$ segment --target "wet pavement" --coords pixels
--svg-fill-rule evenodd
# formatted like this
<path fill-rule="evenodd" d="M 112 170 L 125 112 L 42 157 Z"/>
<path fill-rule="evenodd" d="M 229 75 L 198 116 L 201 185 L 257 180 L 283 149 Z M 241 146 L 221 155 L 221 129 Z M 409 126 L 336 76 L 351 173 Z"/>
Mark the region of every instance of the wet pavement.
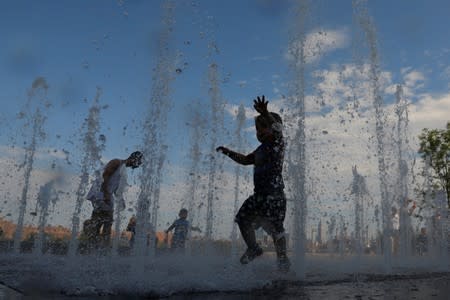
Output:
<path fill-rule="evenodd" d="M 357 276 L 350 278 L 331 281 L 323 281 L 307 282 L 284 280 L 275 281 L 262 288 L 249 291 L 205 292 L 186 292 L 164 297 L 162 299 L 177 300 L 182 300 L 186 299 L 193 300 L 218 299 L 228 300 L 241 299 L 310 299 L 314 300 L 337 299 L 398 299 L 402 300 L 417 299 L 449 299 L 450 291 L 450 273 L 425 273 L 409 275 L 365 275 L 361 278 Z M 0 284 L 0 299 L 51 299 L 57 300 L 80 299 L 92 300 L 109 299 L 135 299 L 158 298 L 158 295 L 101 295 L 81 297 L 52 294 L 41 295 L 37 294 L 24 294 Z"/>

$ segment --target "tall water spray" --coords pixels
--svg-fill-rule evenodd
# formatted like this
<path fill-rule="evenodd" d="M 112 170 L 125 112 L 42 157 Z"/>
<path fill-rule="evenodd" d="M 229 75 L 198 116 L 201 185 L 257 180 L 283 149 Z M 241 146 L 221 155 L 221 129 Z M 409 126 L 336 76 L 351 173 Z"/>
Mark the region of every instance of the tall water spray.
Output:
<path fill-rule="evenodd" d="M 351 195 L 353 195 L 355 204 L 354 208 L 355 216 L 355 230 L 356 254 L 360 257 L 363 253 L 364 246 L 367 241 L 364 239 L 366 226 L 365 221 L 365 207 L 364 203 L 367 198 L 369 194 L 366 183 L 365 178 L 357 172 L 357 166 L 352 167 L 353 176 L 353 180 L 351 186 Z"/>
<path fill-rule="evenodd" d="M 188 218 L 190 224 L 193 224 L 193 220 L 199 218 L 199 216 L 195 209 L 198 203 L 196 200 L 198 196 L 198 192 L 200 181 L 200 176 L 199 178 L 200 171 L 201 149 L 200 147 L 202 132 L 204 128 L 202 128 L 204 123 L 201 115 L 199 111 L 195 110 L 192 115 L 191 121 L 189 123 L 191 132 L 190 137 L 190 156 L 189 179 L 188 194 L 185 198 L 185 202 L 183 203 L 183 207 L 187 207 L 189 213 Z M 186 245 L 190 248 L 190 242 Z M 189 237 L 190 239 L 190 231 L 188 231 Z"/>
<path fill-rule="evenodd" d="M 208 65 L 207 73 L 208 85 L 208 94 L 210 102 L 210 149 L 207 156 L 208 172 L 208 177 L 206 201 L 206 225 L 205 236 L 207 240 L 212 240 L 214 221 L 214 200 L 218 198 L 218 193 L 219 189 L 216 182 L 223 173 L 223 156 L 217 154 L 215 150 L 217 146 L 218 137 L 221 136 L 224 129 L 224 102 L 221 95 L 220 86 L 219 66 L 214 58 L 220 53 L 216 40 L 214 25 L 215 27 L 214 18 L 208 17 L 208 23 L 205 30 L 208 35 L 207 43 L 208 51 L 206 57 Z"/>
<path fill-rule="evenodd" d="M 337 240 L 338 236 L 338 230 L 336 217 L 337 216 L 333 215 L 327 223 L 327 246 L 328 252 L 333 252 L 337 249 L 334 249 L 333 241 Z"/>
<path fill-rule="evenodd" d="M 148 231 L 156 231 L 157 224 L 155 223 L 159 204 L 159 187 L 161 183 L 161 174 L 167 149 L 164 144 L 167 127 L 167 118 L 171 103 L 170 94 L 170 85 L 174 78 L 175 71 L 173 54 L 170 50 L 170 44 L 173 32 L 175 4 L 173 1 L 168 0 L 163 3 L 162 7 L 163 11 L 162 22 L 163 27 L 159 34 L 157 58 L 157 63 L 152 78 L 152 90 L 145 121 L 143 126 L 144 132 L 142 144 L 142 151 L 144 155 L 144 161 L 140 178 L 140 191 L 137 202 L 136 209 L 136 231 L 135 254 L 141 256 L 146 253 L 147 235 Z M 155 237 L 152 233 L 150 245 L 153 245 Z M 150 213 L 151 204 L 154 207 Z M 153 247 L 150 247 L 150 251 L 153 251 Z M 151 220 L 152 215 L 155 220 Z"/>
<path fill-rule="evenodd" d="M 345 239 L 347 235 L 347 228 L 344 216 L 340 215 L 339 218 L 339 236 L 338 241 L 339 239 L 338 250 L 340 256 L 344 256 L 345 248 Z"/>
<path fill-rule="evenodd" d="M 223 107 L 221 111 L 219 83 L 217 65 L 213 63 L 209 65 L 208 75 L 209 83 L 210 83 L 209 94 L 211 101 L 211 144 L 209 164 L 208 185 L 208 191 L 206 209 L 206 230 L 205 235 L 208 240 L 212 239 L 214 219 L 214 199 L 216 196 L 216 179 L 218 164 L 216 153 L 217 141 L 217 136 L 219 132 L 220 120 L 220 113 L 223 112 Z"/>
<path fill-rule="evenodd" d="M 438 243 L 438 254 L 437 256 L 441 264 L 440 269 L 444 271 L 449 271 L 450 248 L 449 233 L 449 211 L 448 204 L 447 195 L 445 191 L 440 191 L 436 194 L 435 199 L 437 203 L 437 218 L 436 223 L 437 230 L 436 235 Z"/>
<path fill-rule="evenodd" d="M 408 148 L 408 138 L 407 138 L 409 118 L 408 117 L 408 103 L 403 94 L 403 89 L 401 85 L 397 85 L 396 90 L 396 103 L 395 112 L 397 116 L 397 156 L 397 182 L 395 186 L 395 197 L 399 203 L 397 204 L 400 208 L 399 215 L 399 253 L 400 257 L 412 256 L 412 250 L 413 236 L 410 213 L 408 206 L 410 201 L 409 199 L 408 180 L 408 167 L 407 158 L 405 153 Z"/>
<path fill-rule="evenodd" d="M 164 166 L 167 150 L 167 146 L 162 144 L 159 151 L 159 155 L 158 160 L 156 166 L 156 172 L 155 177 L 157 181 L 154 186 L 153 201 L 151 217 L 151 221 L 153 225 L 152 231 L 153 231 L 151 240 L 154 244 L 155 238 L 156 228 L 158 220 L 159 201 L 160 195 L 160 184 L 161 180 L 162 172 Z"/>
<path fill-rule="evenodd" d="M 294 135 L 291 139 L 291 146 L 288 153 L 289 164 L 288 169 L 289 178 L 292 188 L 292 195 L 294 202 L 294 225 L 293 240 L 294 244 L 293 265 L 295 271 L 301 279 L 305 276 L 306 227 L 307 205 L 307 199 L 305 190 L 306 168 L 305 145 L 305 89 L 306 85 L 305 76 L 305 52 L 306 30 L 306 21 L 308 17 L 309 9 L 309 1 L 305 0 L 299 0 L 296 5 L 293 22 L 292 35 L 290 39 L 290 53 L 293 58 L 292 68 L 293 78 L 290 84 L 290 99 L 292 106 L 295 110 L 292 117 L 296 124 L 296 130 Z"/>
<path fill-rule="evenodd" d="M 26 110 L 34 98 L 38 101 L 38 105 L 36 105 L 36 109 L 29 121 L 32 128 L 31 140 L 25 149 L 24 170 L 24 184 L 20 200 L 19 213 L 16 230 L 14 234 L 14 243 L 13 248 L 14 252 L 20 252 L 20 243 L 22 239 L 24 219 L 26 209 L 31 175 L 33 168 L 34 162 L 39 140 L 43 140 L 45 137 L 45 132 L 43 126 L 45 122 L 46 118 L 41 111 L 40 104 L 45 98 L 47 93 L 48 87 L 46 80 L 42 77 L 38 77 L 33 81 L 31 90 L 29 92 Z M 40 91 L 44 92 L 41 99 L 36 99 L 40 96 Z M 22 113 L 20 116 L 29 117 L 26 113 Z"/>
<path fill-rule="evenodd" d="M 99 102 L 102 92 L 101 88 L 97 86 L 96 94 L 92 105 L 89 110 L 88 115 L 83 125 L 84 134 L 81 141 L 84 155 L 81 162 L 81 170 L 78 187 L 76 193 L 76 199 L 75 208 L 72 217 L 72 224 L 71 237 L 69 247 L 69 255 L 73 257 L 76 253 L 78 248 L 78 241 L 77 236 L 79 232 L 81 208 L 84 202 L 86 193 L 89 186 L 90 173 L 101 166 L 101 152 L 105 146 L 99 142 L 98 136 L 100 128 L 100 114 L 101 108 Z M 98 174 L 97 176 L 102 176 Z"/>
<path fill-rule="evenodd" d="M 246 119 L 244 104 L 241 104 L 238 109 L 238 112 L 236 118 L 237 122 L 236 135 L 236 141 L 237 151 L 242 154 L 243 148 L 243 141 L 242 132 L 244 128 Z M 241 174 L 242 168 L 238 164 L 235 169 L 235 186 L 234 195 L 235 199 L 234 204 L 234 215 L 236 215 L 238 211 L 239 207 L 239 195 L 241 179 Z M 233 221 L 233 226 L 231 235 L 232 247 L 232 255 L 236 257 L 237 251 L 237 223 Z"/>
<path fill-rule="evenodd" d="M 113 248 L 112 254 L 117 256 L 118 252 L 119 244 L 121 235 L 122 213 L 125 210 L 126 206 L 125 202 L 124 195 L 128 186 L 127 179 L 127 172 L 125 167 L 121 166 L 119 170 L 120 174 L 120 181 L 117 189 L 114 194 L 114 210 L 115 214 L 114 221 L 114 230 L 115 232 L 113 236 L 112 243 L 112 250 Z"/>
<path fill-rule="evenodd" d="M 383 99 L 381 95 L 380 71 L 377 42 L 377 35 L 375 26 L 368 12 L 367 5 L 367 1 L 363 0 L 354 0 L 353 3 L 354 16 L 365 35 L 369 48 L 369 57 L 370 67 L 369 74 L 371 89 L 371 95 L 373 99 L 373 104 L 375 111 L 376 122 L 375 126 L 377 145 L 378 170 L 379 174 L 380 184 L 381 203 L 383 220 L 383 250 L 385 271 L 390 272 L 392 268 L 392 244 L 391 240 L 392 232 L 392 225 L 391 210 L 392 204 L 389 195 L 388 186 L 387 182 L 388 178 L 387 167 L 385 159 L 385 146 L 384 142 L 385 136 L 384 124 Z"/>
<path fill-rule="evenodd" d="M 42 186 L 40 188 L 37 198 L 36 210 L 39 214 L 38 229 L 37 238 L 36 236 L 33 252 L 41 256 L 44 252 L 45 246 L 45 229 L 49 215 L 50 203 L 54 206 L 58 200 L 58 193 L 55 186 L 62 181 L 62 177 L 58 174 L 48 182 Z"/>

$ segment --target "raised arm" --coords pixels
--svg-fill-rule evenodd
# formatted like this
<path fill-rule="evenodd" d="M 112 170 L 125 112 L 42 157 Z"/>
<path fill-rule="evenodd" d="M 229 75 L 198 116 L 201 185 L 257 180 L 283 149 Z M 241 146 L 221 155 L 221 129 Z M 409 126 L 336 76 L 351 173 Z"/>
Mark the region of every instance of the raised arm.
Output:
<path fill-rule="evenodd" d="M 241 154 L 233 151 L 225 147 L 221 146 L 220 146 L 216 148 L 216 152 L 220 152 L 229 157 L 236 162 L 243 165 L 249 165 L 254 164 L 255 161 L 253 153 L 246 155 Z"/>
<path fill-rule="evenodd" d="M 175 226 L 175 221 L 165 232 L 167 233 L 171 231 Z"/>
<path fill-rule="evenodd" d="M 273 132 L 276 136 L 282 135 L 282 123 L 281 118 L 278 120 L 275 118 L 273 113 L 269 112 L 267 107 L 269 102 L 265 100 L 265 96 L 263 94 L 262 97 L 257 96 L 257 99 L 254 99 L 254 107 L 257 112 L 262 116 L 265 121 L 265 123 L 269 125 Z"/>

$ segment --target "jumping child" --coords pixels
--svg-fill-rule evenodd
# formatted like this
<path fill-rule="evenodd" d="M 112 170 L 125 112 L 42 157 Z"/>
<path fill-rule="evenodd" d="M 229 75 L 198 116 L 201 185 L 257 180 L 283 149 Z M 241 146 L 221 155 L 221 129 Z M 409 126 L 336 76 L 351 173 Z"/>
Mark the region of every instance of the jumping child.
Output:
<path fill-rule="evenodd" d="M 255 118 L 256 136 L 261 145 L 248 155 L 240 154 L 222 146 L 217 147 L 216 151 L 221 152 L 236 162 L 243 165 L 254 165 L 254 194 L 244 201 L 235 218 L 243 238 L 248 248 L 239 260 L 243 264 L 247 264 L 258 256 L 262 255 L 263 251 L 256 241 L 255 229 L 261 227 L 272 236 L 276 251 L 277 257 L 278 269 L 283 272 L 289 271 L 290 264 L 286 251 L 286 241 L 283 224 L 286 210 L 286 202 L 282 172 L 285 145 L 282 132 L 282 120 L 279 115 L 267 109 L 268 102 L 263 95 L 254 100 L 254 108 L 260 114 Z"/>

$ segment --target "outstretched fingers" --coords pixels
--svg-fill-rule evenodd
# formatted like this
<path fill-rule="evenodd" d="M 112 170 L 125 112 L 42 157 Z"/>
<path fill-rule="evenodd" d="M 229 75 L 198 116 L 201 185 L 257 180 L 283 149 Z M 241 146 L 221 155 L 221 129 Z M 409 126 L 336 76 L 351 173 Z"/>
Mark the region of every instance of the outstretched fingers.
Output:
<path fill-rule="evenodd" d="M 260 98 L 260 96 L 257 96 L 257 99 L 254 99 L 254 107 L 257 112 L 262 113 L 266 111 L 267 111 L 267 109 L 268 101 L 265 100 L 265 96 L 263 94 Z"/>

